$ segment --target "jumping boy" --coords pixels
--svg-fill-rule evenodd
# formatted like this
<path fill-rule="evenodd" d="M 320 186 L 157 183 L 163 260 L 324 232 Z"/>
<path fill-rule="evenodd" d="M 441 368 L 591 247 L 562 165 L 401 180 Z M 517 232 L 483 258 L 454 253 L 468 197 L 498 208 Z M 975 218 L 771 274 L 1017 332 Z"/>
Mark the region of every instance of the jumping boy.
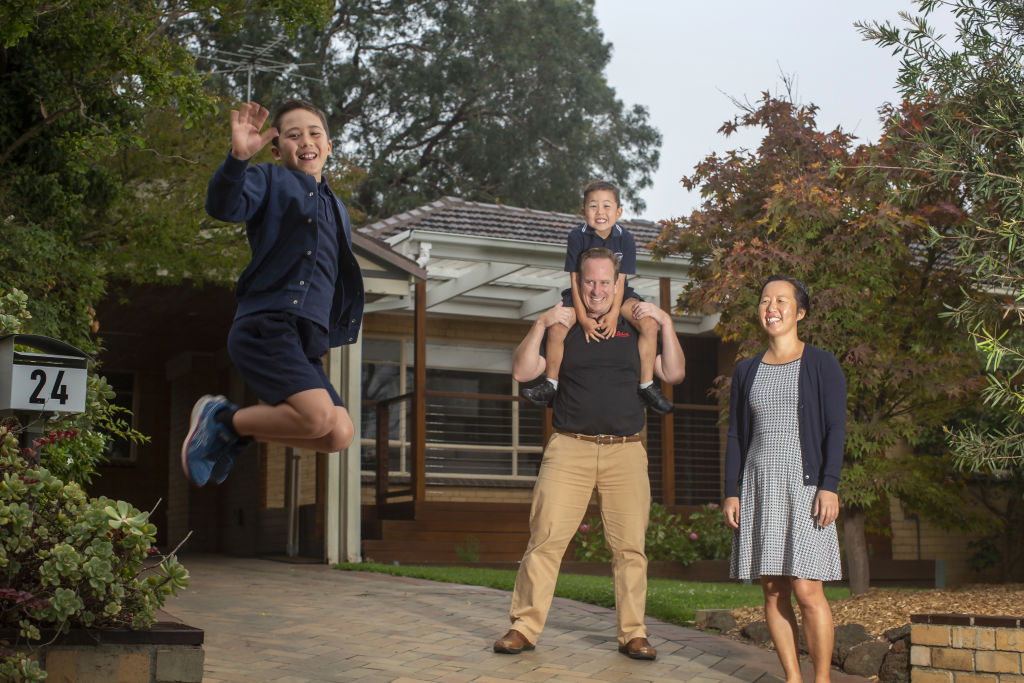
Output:
<path fill-rule="evenodd" d="M 209 182 L 206 209 L 213 218 L 230 222 L 245 221 L 252 258 L 236 283 L 237 310 L 228 338 L 228 350 L 235 367 L 264 404 L 238 408 L 222 396 L 202 396 L 192 410 L 189 430 L 181 450 L 184 473 L 193 484 L 220 483 L 227 477 L 236 456 L 253 440 L 325 452 L 341 451 L 351 443 L 354 432 L 347 410 L 325 373 L 321 359 L 329 348 L 356 341 L 365 303 L 361 274 L 351 246 L 351 228 L 347 210 L 322 179 L 322 171 L 332 148 L 324 112 L 306 101 L 290 100 L 277 109 L 271 127 L 260 133 L 269 112 L 256 103 L 243 104 L 231 114 L 232 148 Z M 248 161 L 269 142 L 276 164 L 266 163 L 250 166 Z"/>
<path fill-rule="evenodd" d="M 520 393 L 534 404 L 549 406 L 556 394 L 566 335 L 573 322 L 578 322 L 583 329 L 587 342 L 599 342 L 614 335 L 621 310 L 638 332 L 641 373 L 638 394 L 657 413 L 662 415 L 673 411 L 673 406 L 653 380 L 659 327 L 650 317 L 637 320 L 634 307 L 644 300 L 627 283 L 626 274 L 636 274 L 636 248 L 632 233 L 617 224 L 623 212 L 618 188 L 608 181 L 592 181 L 583 190 L 583 215 L 586 222 L 569 233 L 564 271 L 570 273 L 571 288 L 562 292 L 564 306 L 572 309 L 573 319 L 566 325 L 555 325 L 548 330 L 545 351 L 546 360 L 545 381 L 535 386 L 522 388 Z M 586 315 L 586 308 L 582 302 L 576 276 L 579 255 L 592 247 L 607 247 L 620 258 L 620 270 L 611 309 L 597 320 Z"/>

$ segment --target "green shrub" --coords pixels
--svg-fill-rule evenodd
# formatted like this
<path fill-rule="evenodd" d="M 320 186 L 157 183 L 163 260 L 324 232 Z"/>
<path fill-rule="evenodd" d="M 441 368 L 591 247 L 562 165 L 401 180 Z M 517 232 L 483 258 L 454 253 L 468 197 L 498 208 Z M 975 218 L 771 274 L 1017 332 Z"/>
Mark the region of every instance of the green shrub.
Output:
<path fill-rule="evenodd" d="M 156 527 L 148 521 L 149 512 L 141 512 L 124 501 L 88 497 L 78 484 L 63 482 L 44 468 L 31 465 L 19 452 L 16 438 L 10 430 L 0 426 L 0 628 L 12 628 L 19 634 L 14 646 L 24 648 L 40 638 L 42 628 L 65 634 L 72 627 L 106 628 L 115 627 L 146 628 L 154 622 L 155 610 L 163 605 L 167 596 L 188 585 L 188 574 L 173 554 L 159 557 L 154 546 Z M 11 650 L 0 652 L 0 678 L 7 680 L 39 680 L 23 649 L 22 656 Z"/>
<path fill-rule="evenodd" d="M 44 628 L 63 634 L 74 627 L 105 628 L 116 627 L 147 628 L 168 595 L 188 585 L 188 574 L 172 553 L 162 557 L 154 547 L 156 528 L 149 521 L 149 512 L 141 512 L 126 502 L 89 498 L 81 487 L 94 477 L 97 465 L 103 461 L 106 444 L 115 437 L 144 442 L 145 437 L 130 427 L 130 412 L 113 404 L 114 391 L 92 366 L 88 374 L 85 412 L 51 416 L 43 425 L 43 434 L 21 451 L 16 438 L 25 428 L 13 417 L 0 424 L 0 628 L 12 628 L 18 635 L 14 643 L 0 641 L 0 681 L 39 681 L 47 677 L 35 661 L 35 648 Z M 0 336 L 29 330 L 28 296 L 17 290 L 0 293 Z"/>
<path fill-rule="evenodd" d="M 701 559 L 727 559 L 731 551 L 732 532 L 723 524 L 721 512 L 717 504 L 707 504 L 690 516 L 686 523 L 679 514 L 670 514 L 663 505 L 652 501 L 646 540 L 646 552 L 648 560 L 680 562 L 685 565 Z M 590 518 L 581 524 L 574 537 L 574 557 L 580 561 L 610 561 L 611 554 L 608 548 L 600 518 Z"/>
<path fill-rule="evenodd" d="M 600 518 L 590 518 L 581 523 L 574 537 L 574 555 L 577 560 L 588 562 L 606 562 L 611 560 L 611 554 L 607 546 L 602 525 Z"/>
<path fill-rule="evenodd" d="M 724 524 L 722 512 L 720 506 L 715 503 L 709 503 L 690 515 L 687 527 L 689 539 L 694 543 L 700 559 L 709 559 L 724 560 L 730 557 L 734 532 Z"/>

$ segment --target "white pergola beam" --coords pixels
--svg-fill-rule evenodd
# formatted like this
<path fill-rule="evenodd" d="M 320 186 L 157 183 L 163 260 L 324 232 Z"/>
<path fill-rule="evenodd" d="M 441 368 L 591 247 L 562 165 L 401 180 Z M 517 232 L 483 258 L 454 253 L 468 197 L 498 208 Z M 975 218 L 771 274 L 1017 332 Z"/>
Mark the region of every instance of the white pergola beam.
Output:
<path fill-rule="evenodd" d="M 429 311 L 436 306 L 457 296 L 467 293 L 526 267 L 525 264 L 482 262 L 470 267 L 459 277 L 429 288 L 426 299 L 426 307 Z"/>

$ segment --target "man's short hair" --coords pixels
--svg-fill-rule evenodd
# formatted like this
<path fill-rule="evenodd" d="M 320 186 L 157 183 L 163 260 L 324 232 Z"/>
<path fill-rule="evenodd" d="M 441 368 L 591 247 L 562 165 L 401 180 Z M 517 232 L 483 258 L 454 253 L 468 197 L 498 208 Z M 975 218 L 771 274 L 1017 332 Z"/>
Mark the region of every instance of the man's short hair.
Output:
<path fill-rule="evenodd" d="M 585 251 L 580 255 L 577 266 L 577 274 L 582 275 L 584 264 L 591 259 L 608 259 L 612 261 L 614 268 L 614 273 L 617 280 L 620 268 L 620 259 L 616 254 L 606 247 L 594 247 Z"/>
<path fill-rule="evenodd" d="M 610 182 L 601 180 L 596 180 L 588 183 L 583 190 L 583 203 L 585 206 L 589 194 L 598 191 L 608 191 L 613 193 L 615 200 L 617 206 L 621 206 L 620 192 L 617 186 Z"/>
<path fill-rule="evenodd" d="M 281 118 L 286 114 L 297 109 L 304 109 L 316 115 L 320 120 L 325 133 L 329 138 L 329 132 L 326 114 L 319 108 L 307 101 L 299 99 L 293 99 L 285 102 L 278 107 L 274 114 L 272 122 L 273 127 L 278 128 Z M 273 146 L 278 146 L 278 136 L 275 136 L 272 141 Z"/>

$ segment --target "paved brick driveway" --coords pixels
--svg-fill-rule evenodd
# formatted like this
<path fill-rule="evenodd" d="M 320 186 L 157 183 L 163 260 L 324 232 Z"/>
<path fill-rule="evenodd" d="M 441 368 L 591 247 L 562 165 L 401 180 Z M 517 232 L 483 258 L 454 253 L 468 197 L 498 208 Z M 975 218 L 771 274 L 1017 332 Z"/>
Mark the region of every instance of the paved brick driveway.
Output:
<path fill-rule="evenodd" d="M 510 593 L 497 590 L 358 572 L 341 572 L 320 564 L 295 564 L 258 559 L 215 556 L 186 556 L 181 559 L 193 576 L 189 590 L 168 600 L 165 610 L 188 624 L 205 630 L 205 683 L 269 681 L 358 681 L 364 683 L 442 681 L 446 683 L 520 681 L 609 681 L 636 683 L 651 681 L 780 681 L 781 669 L 773 653 L 705 633 L 649 619 L 650 640 L 660 654 L 655 662 L 634 661 L 617 652 L 613 611 L 556 597 L 546 628 L 535 651 L 516 656 L 493 654 L 490 644 L 506 631 Z M 868 680 L 833 672 L 835 683 L 857 683 Z M 810 666 L 805 664 L 805 678 L 810 681 Z"/>

